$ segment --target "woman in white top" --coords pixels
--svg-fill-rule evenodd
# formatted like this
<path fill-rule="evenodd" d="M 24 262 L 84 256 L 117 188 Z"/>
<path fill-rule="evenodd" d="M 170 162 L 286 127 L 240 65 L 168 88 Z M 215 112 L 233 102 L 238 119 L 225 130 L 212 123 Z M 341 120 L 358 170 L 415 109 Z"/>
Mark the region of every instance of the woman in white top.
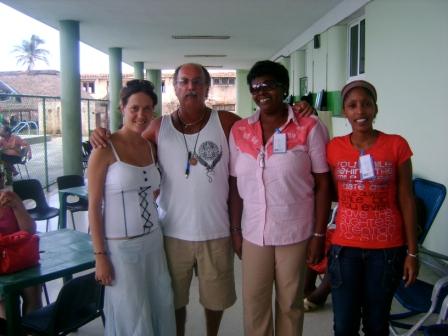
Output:
<path fill-rule="evenodd" d="M 141 133 L 150 125 L 157 100 L 151 82 L 140 80 L 132 80 L 122 89 L 120 97 L 121 101 L 120 108 L 123 115 L 123 127 L 111 136 L 108 148 L 97 148 L 91 154 L 88 166 L 89 208 L 89 218 L 96 261 L 96 280 L 106 286 L 105 295 L 106 335 L 175 335 L 175 321 L 171 283 L 166 262 L 161 231 L 159 226 L 154 196 L 160 185 L 160 176 L 155 156 L 156 151 L 153 144 L 142 138 Z"/>

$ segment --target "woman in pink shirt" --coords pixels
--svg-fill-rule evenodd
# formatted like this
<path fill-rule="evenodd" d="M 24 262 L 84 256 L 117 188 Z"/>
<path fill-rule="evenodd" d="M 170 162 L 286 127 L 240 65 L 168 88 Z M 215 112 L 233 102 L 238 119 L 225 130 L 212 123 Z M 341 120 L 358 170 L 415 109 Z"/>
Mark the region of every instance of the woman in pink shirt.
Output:
<path fill-rule="evenodd" d="M 4 189 L 4 178 L 3 173 L 0 173 L 0 234 L 10 234 L 22 230 L 27 231 L 31 233 L 35 233 L 36 227 L 34 220 L 30 217 L 21 200 L 17 194 L 11 191 Z M 41 285 L 36 285 L 24 289 L 21 294 L 23 301 L 22 310 L 24 314 L 28 313 L 42 306 L 41 295 Z M 0 318 L 5 318 L 5 312 L 3 300 L 0 295 Z"/>
<path fill-rule="evenodd" d="M 232 240 L 235 251 L 242 260 L 243 268 L 243 287 L 244 327 L 246 335 L 273 335 L 290 336 L 301 335 L 303 323 L 303 284 L 306 261 L 317 264 L 323 257 L 326 227 L 330 206 L 330 179 L 325 154 L 325 147 L 328 140 L 326 129 L 315 116 L 303 117 L 293 111 L 284 101 L 288 94 L 289 84 L 288 71 L 280 64 L 269 61 L 260 61 L 254 65 L 246 77 L 252 97 L 258 108 L 252 116 L 236 122 L 232 128 L 229 143 L 231 156 L 230 171 L 230 186 L 233 191 L 237 188 L 239 195 L 230 198 Z M 276 295 L 275 328 L 272 313 L 272 291 L 274 285 Z"/>

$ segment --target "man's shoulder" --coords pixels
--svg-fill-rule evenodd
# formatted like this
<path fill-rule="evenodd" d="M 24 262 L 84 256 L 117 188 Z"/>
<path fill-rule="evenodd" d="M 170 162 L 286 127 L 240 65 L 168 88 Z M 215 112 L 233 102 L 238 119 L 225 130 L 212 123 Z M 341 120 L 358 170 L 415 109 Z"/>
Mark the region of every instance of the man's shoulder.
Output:
<path fill-rule="evenodd" d="M 224 110 L 218 110 L 218 114 L 220 118 L 221 121 L 224 121 L 233 125 L 236 121 L 241 120 L 241 117 L 236 114 L 235 113 Z"/>
<path fill-rule="evenodd" d="M 236 122 L 242 118 L 237 115 L 237 114 L 227 111 L 223 110 L 219 110 L 218 113 L 221 124 L 227 137 L 230 132 L 230 130 L 234 124 Z"/>

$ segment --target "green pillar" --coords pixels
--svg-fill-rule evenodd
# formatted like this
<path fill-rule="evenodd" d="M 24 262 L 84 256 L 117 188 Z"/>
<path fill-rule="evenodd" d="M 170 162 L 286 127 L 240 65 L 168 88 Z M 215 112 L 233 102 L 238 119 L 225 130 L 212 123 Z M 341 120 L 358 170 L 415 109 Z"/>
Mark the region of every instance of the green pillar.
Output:
<path fill-rule="evenodd" d="M 300 79 L 306 76 L 305 67 L 305 51 L 301 50 L 297 50 L 291 54 L 290 75 L 290 88 L 291 94 L 295 97 L 295 101 L 299 100 L 301 96 L 305 94 L 304 81 L 302 79 L 302 88 L 301 86 Z"/>
<path fill-rule="evenodd" d="M 252 115 L 256 107 L 251 97 L 247 83 L 247 78 L 248 70 L 237 70 L 236 73 L 236 112 L 240 117 L 244 118 Z"/>
<path fill-rule="evenodd" d="M 122 69 L 121 65 L 122 61 L 122 48 L 113 47 L 115 48 L 109 48 L 109 70 L 110 74 L 109 81 L 109 86 L 110 114 L 109 127 L 111 132 L 117 131 L 122 122 L 122 118 L 121 113 L 119 109 L 119 102 L 120 104 L 119 96 L 122 85 Z"/>
<path fill-rule="evenodd" d="M 70 20 L 60 20 L 60 50 L 61 104 L 62 128 L 61 126 L 63 150 L 63 171 L 65 175 L 72 174 L 82 175 L 81 144 L 82 135 L 81 128 L 81 100 L 80 83 L 79 28 L 79 22 Z"/>
<path fill-rule="evenodd" d="M 327 33 L 328 35 L 327 68 L 327 88 L 326 97 L 327 109 L 333 113 L 333 115 L 341 115 L 342 111 L 342 101 L 340 91 L 346 82 L 347 72 L 347 61 L 348 57 L 347 52 L 347 27 L 345 26 L 335 26 L 329 29 Z"/>
<path fill-rule="evenodd" d="M 134 62 L 134 79 L 144 79 L 144 62 Z"/>
<path fill-rule="evenodd" d="M 151 69 L 151 70 L 147 69 L 146 71 L 146 75 L 147 79 L 153 83 L 155 88 L 155 92 L 158 97 L 158 103 L 156 107 L 155 112 L 157 116 L 161 116 L 162 112 L 162 83 L 161 70 L 155 70 Z"/>

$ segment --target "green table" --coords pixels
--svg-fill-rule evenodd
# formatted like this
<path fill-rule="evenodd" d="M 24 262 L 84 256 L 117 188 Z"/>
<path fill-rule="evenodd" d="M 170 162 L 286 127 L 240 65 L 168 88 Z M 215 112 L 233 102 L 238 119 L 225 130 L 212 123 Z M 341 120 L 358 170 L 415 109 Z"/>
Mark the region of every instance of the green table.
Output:
<path fill-rule="evenodd" d="M 89 269 L 94 268 L 95 264 L 92 245 L 90 235 L 81 232 L 65 229 L 40 234 L 40 265 L 14 274 L 0 276 L 0 295 L 4 296 L 6 313 L 8 335 L 13 336 L 20 335 L 20 325 L 19 292 L 24 288 L 59 278 L 68 277 L 75 273 Z"/>
<path fill-rule="evenodd" d="M 67 197 L 71 195 L 78 196 L 79 198 L 88 199 L 88 193 L 87 186 L 77 186 L 79 187 L 75 187 L 63 189 L 59 190 L 59 217 L 58 228 L 60 229 L 64 229 L 67 227 L 66 224 L 67 201 Z"/>

